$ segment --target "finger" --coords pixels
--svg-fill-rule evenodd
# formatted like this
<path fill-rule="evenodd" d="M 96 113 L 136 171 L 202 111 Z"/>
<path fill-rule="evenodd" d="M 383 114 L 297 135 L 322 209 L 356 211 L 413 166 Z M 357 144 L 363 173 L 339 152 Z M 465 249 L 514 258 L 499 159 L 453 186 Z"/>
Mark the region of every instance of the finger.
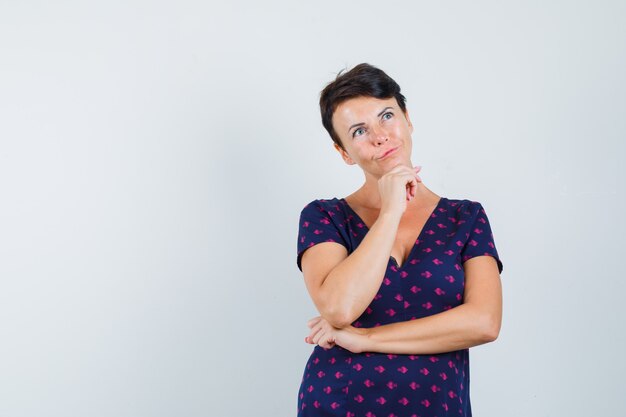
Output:
<path fill-rule="evenodd" d="M 333 347 L 335 343 L 335 341 L 334 336 L 330 335 L 327 335 L 320 340 L 320 346 L 325 347 L 323 348 L 329 349 Z"/>
<path fill-rule="evenodd" d="M 321 316 L 317 316 L 307 321 L 307 325 L 310 327 L 321 320 Z"/>
<path fill-rule="evenodd" d="M 414 197 L 414 191 L 415 185 L 414 185 L 416 180 L 414 176 L 410 178 L 406 185 L 408 194 L 411 198 Z"/>
<path fill-rule="evenodd" d="M 328 348 L 329 337 L 325 337 L 320 340 L 319 339 L 318 345 L 324 348 Z"/>
<path fill-rule="evenodd" d="M 408 185 L 409 186 L 409 190 L 412 197 L 415 197 L 417 188 L 417 179 L 414 177 L 413 177 Z"/>
<path fill-rule="evenodd" d="M 421 178 L 417 173 L 422 170 L 420 169 L 423 167 L 419 166 L 416 166 L 415 169 L 415 178 L 416 178 L 418 182 L 422 182 L 422 180 Z M 413 191 L 415 192 L 416 191 L 416 187 Z"/>
<path fill-rule="evenodd" d="M 320 346 L 326 349 L 328 349 L 332 348 L 335 344 L 334 338 L 328 338 L 320 342 Z"/>
<path fill-rule="evenodd" d="M 320 331 L 315 334 L 312 339 L 315 344 L 319 344 L 317 343 L 322 339 L 325 334 L 325 332 L 324 331 Z"/>
<path fill-rule="evenodd" d="M 333 332 L 329 326 L 325 326 L 324 324 L 320 325 L 319 329 L 313 337 L 314 342 L 319 344 L 319 342 L 325 340 L 331 336 Z"/>
<path fill-rule="evenodd" d="M 416 193 L 417 185 L 417 181 L 415 177 L 413 176 L 407 184 L 407 190 L 410 197 L 412 199 L 415 197 Z"/>
<path fill-rule="evenodd" d="M 321 316 L 318 316 L 311 319 L 307 322 L 307 326 L 310 328 L 312 328 L 314 326 L 321 320 Z"/>
<path fill-rule="evenodd" d="M 317 326 L 312 329 L 311 330 L 308 337 L 311 339 L 312 339 L 321 331 L 321 327 Z"/>

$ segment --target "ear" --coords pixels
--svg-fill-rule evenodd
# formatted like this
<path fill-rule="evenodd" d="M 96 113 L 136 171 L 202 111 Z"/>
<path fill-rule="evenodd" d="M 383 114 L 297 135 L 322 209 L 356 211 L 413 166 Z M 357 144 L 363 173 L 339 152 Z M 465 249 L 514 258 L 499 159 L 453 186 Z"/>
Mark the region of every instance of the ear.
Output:
<path fill-rule="evenodd" d="M 409 129 L 411 134 L 413 133 L 413 125 L 410 119 L 408 110 L 409 109 L 405 110 L 404 114 L 408 124 Z"/>
<path fill-rule="evenodd" d="M 355 163 L 351 158 L 347 152 L 336 143 L 333 143 L 335 148 L 341 155 L 344 161 L 349 165 L 354 165 Z"/>

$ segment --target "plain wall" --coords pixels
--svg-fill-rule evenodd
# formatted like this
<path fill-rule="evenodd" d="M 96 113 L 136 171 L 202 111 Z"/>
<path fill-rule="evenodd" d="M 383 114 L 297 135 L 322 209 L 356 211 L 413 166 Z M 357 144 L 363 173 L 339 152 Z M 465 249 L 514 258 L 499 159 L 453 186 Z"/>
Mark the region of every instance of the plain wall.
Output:
<path fill-rule="evenodd" d="M 472 406 L 476 416 L 626 416 L 623 377 L 626 371 L 623 267 L 626 133 L 626 4 L 622 1 L 447 1 L 228 2 L 115 0 L 95 2 L 1 1 L 0 18 L 0 415 L 10 417 L 295 416 L 298 387 L 312 346 L 304 343 L 307 320 L 317 315 L 295 263 L 299 211 L 312 199 L 347 196 L 361 185 L 361 170 L 344 164 L 321 125 L 317 101 L 320 90 L 342 69 L 366 61 L 383 69 L 402 86 L 414 126 L 412 163 L 423 166 L 421 177 L 429 188 L 441 196 L 480 201 L 487 211 L 503 264 L 504 318 L 499 340 L 470 350 Z"/>

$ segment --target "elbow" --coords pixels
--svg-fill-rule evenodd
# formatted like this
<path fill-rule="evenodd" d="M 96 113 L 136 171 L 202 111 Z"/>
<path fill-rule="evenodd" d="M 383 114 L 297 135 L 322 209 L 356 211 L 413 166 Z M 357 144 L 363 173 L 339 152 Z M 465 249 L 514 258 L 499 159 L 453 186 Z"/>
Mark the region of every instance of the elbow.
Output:
<path fill-rule="evenodd" d="M 350 325 L 353 321 L 351 316 L 347 310 L 333 306 L 326 309 L 326 314 L 321 315 L 327 320 L 329 324 L 336 328 L 344 328 Z"/>
<path fill-rule="evenodd" d="M 338 318 L 329 322 L 332 326 L 338 329 L 342 329 L 349 326 L 352 322 L 351 321 L 344 318 Z"/>
<path fill-rule="evenodd" d="M 486 314 L 481 321 L 481 326 L 479 332 L 481 336 L 481 341 L 484 343 L 489 343 L 494 341 L 498 338 L 500 330 L 501 325 L 501 321 L 499 318 L 489 314 Z"/>
<path fill-rule="evenodd" d="M 498 337 L 499 333 L 500 332 L 496 329 L 490 328 L 492 329 L 486 329 L 488 330 L 484 333 L 484 337 L 485 343 L 487 343 L 494 342 Z"/>

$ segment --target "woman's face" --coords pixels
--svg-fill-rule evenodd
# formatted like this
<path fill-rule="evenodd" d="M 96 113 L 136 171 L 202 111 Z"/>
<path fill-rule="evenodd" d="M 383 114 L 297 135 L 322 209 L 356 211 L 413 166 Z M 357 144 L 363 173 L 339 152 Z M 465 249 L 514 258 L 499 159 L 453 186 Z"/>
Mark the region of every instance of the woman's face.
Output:
<path fill-rule="evenodd" d="M 411 135 L 414 130 L 407 113 L 402 112 L 395 98 L 381 99 L 370 97 L 357 97 L 341 103 L 334 112 L 332 121 L 334 129 L 344 146 L 345 150 L 335 144 L 335 148 L 340 152 L 345 162 L 351 165 L 356 163 L 366 172 L 378 178 L 394 167 L 401 164 L 412 167 L 410 159 L 412 144 Z"/>

